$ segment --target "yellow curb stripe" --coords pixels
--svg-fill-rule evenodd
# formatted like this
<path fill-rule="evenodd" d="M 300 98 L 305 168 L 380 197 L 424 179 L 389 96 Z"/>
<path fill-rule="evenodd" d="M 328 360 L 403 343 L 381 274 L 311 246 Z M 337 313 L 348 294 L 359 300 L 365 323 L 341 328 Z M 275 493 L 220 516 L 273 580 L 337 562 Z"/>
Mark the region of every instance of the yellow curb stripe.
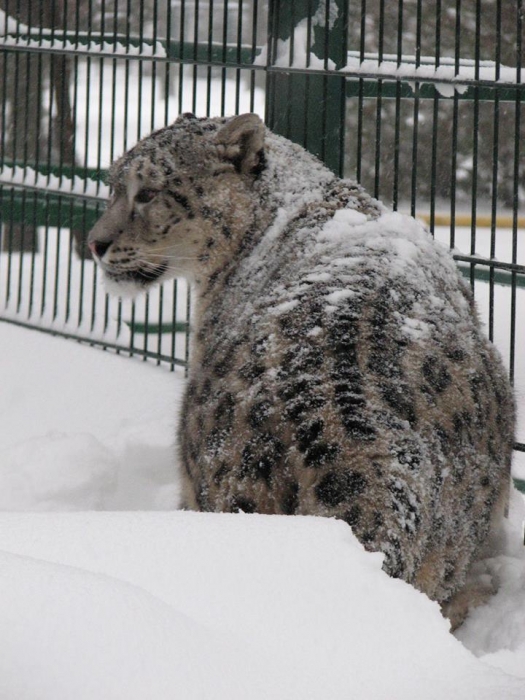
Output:
<path fill-rule="evenodd" d="M 511 215 L 502 215 L 496 217 L 495 222 L 496 228 L 514 228 L 514 217 Z M 455 217 L 455 225 L 462 227 L 472 227 L 472 219 L 471 215 L 465 214 L 457 214 Z M 434 219 L 434 224 L 438 226 L 451 226 L 451 218 L 450 214 L 435 214 Z M 493 218 L 489 215 L 478 215 L 476 218 L 476 226 L 488 228 L 492 226 Z M 431 218 L 429 214 L 418 214 L 415 216 L 429 225 Z M 525 217 L 519 216 L 517 219 L 517 228 L 525 228 Z"/>

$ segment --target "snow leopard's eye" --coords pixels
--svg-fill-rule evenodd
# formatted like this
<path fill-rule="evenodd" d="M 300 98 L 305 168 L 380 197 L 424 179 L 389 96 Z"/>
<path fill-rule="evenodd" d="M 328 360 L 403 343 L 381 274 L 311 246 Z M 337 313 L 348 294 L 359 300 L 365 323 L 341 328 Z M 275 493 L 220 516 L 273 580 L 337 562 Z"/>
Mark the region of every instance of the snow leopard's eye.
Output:
<path fill-rule="evenodd" d="M 144 188 L 139 191 L 135 197 L 135 201 L 139 203 L 147 203 L 153 200 L 158 193 L 158 191 L 152 189 Z"/>

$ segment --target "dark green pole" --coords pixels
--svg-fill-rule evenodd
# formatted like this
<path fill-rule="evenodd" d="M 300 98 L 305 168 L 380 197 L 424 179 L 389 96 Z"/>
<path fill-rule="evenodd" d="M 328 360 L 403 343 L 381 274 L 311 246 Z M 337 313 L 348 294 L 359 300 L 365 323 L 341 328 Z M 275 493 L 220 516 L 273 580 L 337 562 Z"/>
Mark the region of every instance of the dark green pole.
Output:
<path fill-rule="evenodd" d="M 269 0 L 268 45 L 268 66 L 266 96 L 266 123 L 272 130 L 300 144 L 323 161 L 338 175 L 343 174 L 345 106 L 345 79 L 337 75 L 321 75 L 310 72 L 316 68 L 342 68 L 346 62 L 347 48 L 348 0 L 297 0 L 288 2 Z M 306 63 L 304 56 L 305 43 L 311 48 Z M 294 64 L 303 71 L 298 72 L 286 70 Z"/>

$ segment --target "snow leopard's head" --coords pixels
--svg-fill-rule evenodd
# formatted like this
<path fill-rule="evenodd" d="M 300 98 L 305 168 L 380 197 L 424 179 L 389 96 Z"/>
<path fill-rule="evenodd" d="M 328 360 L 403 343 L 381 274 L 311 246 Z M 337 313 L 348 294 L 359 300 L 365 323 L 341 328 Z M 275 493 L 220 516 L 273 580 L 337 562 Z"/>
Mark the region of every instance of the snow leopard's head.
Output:
<path fill-rule="evenodd" d="M 89 234 L 88 243 L 96 261 L 102 269 L 109 290 L 121 296 L 141 291 L 156 282 L 176 276 L 185 276 L 196 279 L 218 266 L 236 240 L 252 225 L 259 198 L 253 195 L 253 186 L 264 167 L 264 145 L 265 127 L 257 115 L 246 114 L 231 118 L 199 118 L 185 113 L 172 125 L 155 132 L 142 140 L 112 165 L 109 178 L 113 194 L 106 210 Z"/>

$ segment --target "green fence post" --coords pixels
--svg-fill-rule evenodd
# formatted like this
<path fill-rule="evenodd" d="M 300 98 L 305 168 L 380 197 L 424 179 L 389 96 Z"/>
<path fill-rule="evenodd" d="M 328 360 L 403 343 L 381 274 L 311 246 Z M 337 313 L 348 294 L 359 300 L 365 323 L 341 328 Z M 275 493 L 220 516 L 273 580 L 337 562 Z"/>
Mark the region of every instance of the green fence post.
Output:
<path fill-rule="evenodd" d="M 286 137 L 303 146 L 326 163 L 336 174 L 342 175 L 344 158 L 345 89 L 345 79 L 335 74 L 322 75 L 314 69 L 341 68 L 346 64 L 347 48 L 348 6 L 347 0 L 297 0 L 287 3 L 276 0 L 270 0 L 268 23 L 268 68 L 266 92 L 266 123 L 273 131 Z M 310 46 L 312 53 L 308 52 L 305 65 L 304 53 L 305 45 Z M 288 67 L 296 68 L 291 72 Z"/>

